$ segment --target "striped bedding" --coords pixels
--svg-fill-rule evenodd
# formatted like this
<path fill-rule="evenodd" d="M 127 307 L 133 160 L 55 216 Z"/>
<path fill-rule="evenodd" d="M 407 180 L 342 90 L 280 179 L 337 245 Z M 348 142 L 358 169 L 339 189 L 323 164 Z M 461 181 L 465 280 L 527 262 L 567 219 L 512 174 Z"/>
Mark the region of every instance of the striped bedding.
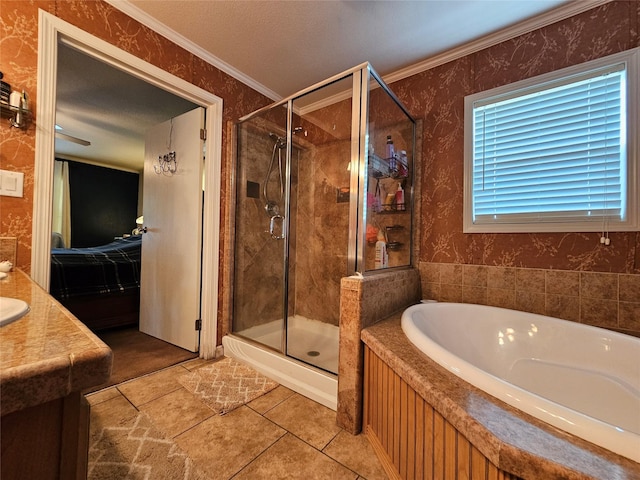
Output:
<path fill-rule="evenodd" d="M 129 293 L 140 289 L 141 236 L 133 236 L 128 238 L 120 239 L 106 245 L 97 247 L 64 249 L 56 248 L 52 249 L 50 293 L 57 299 L 66 299 L 77 296 L 103 294 Z"/>

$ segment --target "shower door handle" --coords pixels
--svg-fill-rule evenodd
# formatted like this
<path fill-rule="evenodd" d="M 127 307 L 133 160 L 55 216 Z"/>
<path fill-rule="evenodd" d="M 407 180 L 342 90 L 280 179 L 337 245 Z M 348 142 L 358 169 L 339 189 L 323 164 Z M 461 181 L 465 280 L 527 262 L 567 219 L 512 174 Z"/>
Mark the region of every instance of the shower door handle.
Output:
<path fill-rule="evenodd" d="M 270 228 L 269 233 L 273 239 L 285 239 L 284 230 L 284 217 L 278 214 L 272 216 L 270 220 Z M 277 220 L 280 224 L 280 233 L 279 235 L 275 233 L 276 225 Z"/>

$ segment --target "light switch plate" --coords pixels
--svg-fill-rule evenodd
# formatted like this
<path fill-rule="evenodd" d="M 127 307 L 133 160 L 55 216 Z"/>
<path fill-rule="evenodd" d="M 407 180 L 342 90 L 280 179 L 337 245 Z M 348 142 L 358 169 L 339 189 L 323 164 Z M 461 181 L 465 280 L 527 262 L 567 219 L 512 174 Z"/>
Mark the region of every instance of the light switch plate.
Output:
<path fill-rule="evenodd" d="M 0 195 L 15 197 L 23 197 L 24 173 L 4 170 L 0 170 Z"/>

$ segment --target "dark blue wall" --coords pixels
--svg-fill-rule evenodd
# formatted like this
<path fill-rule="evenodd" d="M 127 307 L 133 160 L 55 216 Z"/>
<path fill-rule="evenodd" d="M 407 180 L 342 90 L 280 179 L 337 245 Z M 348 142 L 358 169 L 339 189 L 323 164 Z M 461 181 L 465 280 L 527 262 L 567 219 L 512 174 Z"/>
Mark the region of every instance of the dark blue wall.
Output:
<path fill-rule="evenodd" d="M 71 247 L 86 247 L 102 245 L 109 243 L 116 237 L 132 231 L 136 226 L 139 174 L 76 162 L 69 161 L 69 176 L 71 203 Z"/>

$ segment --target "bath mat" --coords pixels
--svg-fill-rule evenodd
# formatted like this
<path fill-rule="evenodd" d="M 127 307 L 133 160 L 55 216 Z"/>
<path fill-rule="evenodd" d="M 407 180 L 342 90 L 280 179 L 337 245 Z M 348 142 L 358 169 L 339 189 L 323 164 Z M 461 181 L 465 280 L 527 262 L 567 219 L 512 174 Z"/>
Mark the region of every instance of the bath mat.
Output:
<path fill-rule="evenodd" d="M 149 417 L 142 412 L 131 418 L 121 418 L 117 415 L 106 415 L 98 418 L 92 413 L 91 421 L 94 425 L 91 437 L 88 457 L 88 480 L 137 479 L 172 480 L 176 479 L 187 480 L 210 480 L 207 476 L 201 472 L 190 457 L 178 447 L 176 443 L 153 425 Z"/>
<path fill-rule="evenodd" d="M 178 378 L 179 382 L 190 392 L 197 396 L 218 414 L 223 415 L 256 398 L 267 393 L 277 387 L 278 383 L 270 379 L 253 369 L 230 358 L 223 359 Z"/>

